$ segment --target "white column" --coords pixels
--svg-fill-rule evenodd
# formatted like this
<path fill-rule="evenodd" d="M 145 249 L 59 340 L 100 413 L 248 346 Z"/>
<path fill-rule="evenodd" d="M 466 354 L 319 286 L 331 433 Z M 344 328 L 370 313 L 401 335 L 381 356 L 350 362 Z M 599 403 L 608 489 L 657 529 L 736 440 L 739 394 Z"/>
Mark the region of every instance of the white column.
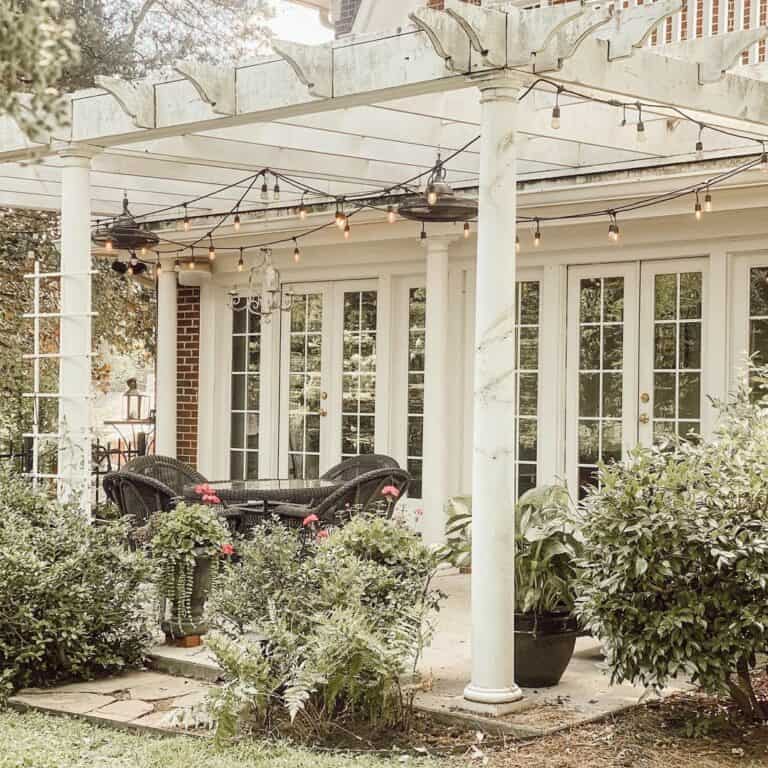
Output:
<path fill-rule="evenodd" d="M 454 237 L 429 237 L 425 243 L 426 253 L 426 325 L 424 379 L 423 471 L 422 494 L 424 512 L 423 521 L 423 532 L 425 543 L 429 545 L 444 543 L 445 538 L 445 518 L 444 507 L 447 499 L 448 479 L 448 384 L 450 377 L 448 366 L 448 275 L 448 256 L 449 246 Z"/>
<path fill-rule="evenodd" d="M 156 424 L 155 449 L 157 454 L 176 457 L 177 425 L 177 275 L 174 270 L 174 260 L 163 259 L 157 287 L 157 324 L 156 377 Z"/>
<path fill-rule="evenodd" d="M 82 509 L 90 513 L 91 414 L 91 372 L 92 312 L 90 219 L 91 215 L 90 164 L 94 152 L 88 148 L 71 147 L 61 152 L 62 184 L 60 286 L 60 337 L 59 348 L 61 355 L 59 371 L 59 470 L 58 495 L 61 501 L 78 501 Z"/>
<path fill-rule="evenodd" d="M 481 82 L 481 127 L 475 345 L 472 560 L 472 680 L 463 693 L 467 701 L 489 706 L 497 715 L 522 695 L 514 680 L 514 612 L 514 545 L 513 482 L 515 385 L 514 358 L 516 195 L 516 158 L 515 135 L 518 89 L 501 75 Z"/>

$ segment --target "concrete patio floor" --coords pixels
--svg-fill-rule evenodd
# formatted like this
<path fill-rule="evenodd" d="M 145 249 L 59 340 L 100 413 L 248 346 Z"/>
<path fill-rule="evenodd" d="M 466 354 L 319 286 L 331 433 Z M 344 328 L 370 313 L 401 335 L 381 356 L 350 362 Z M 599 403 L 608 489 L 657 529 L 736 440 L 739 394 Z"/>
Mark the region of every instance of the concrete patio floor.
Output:
<path fill-rule="evenodd" d="M 579 638 L 574 656 L 559 686 L 547 689 L 523 689 L 524 696 L 512 713 L 497 718 L 466 711 L 461 693 L 471 676 L 470 609 L 470 575 L 449 574 L 436 577 L 434 585 L 448 595 L 439 614 L 435 636 L 421 659 L 419 670 L 424 680 L 424 689 L 416 694 L 415 705 L 439 720 L 468 725 L 488 733 L 502 733 L 521 738 L 535 737 L 614 714 L 638 703 L 647 691 L 627 684 L 611 686 L 598 642 L 588 638 Z M 220 670 L 206 647 L 185 649 L 161 645 L 152 649 L 149 661 L 153 671 L 133 672 L 107 680 L 66 685 L 51 689 L 31 689 L 20 692 L 9 701 L 15 707 L 78 716 L 123 728 L 178 732 L 183 729 L 191 709 L 203 702 L 206 690 L 220 677 Z"/>

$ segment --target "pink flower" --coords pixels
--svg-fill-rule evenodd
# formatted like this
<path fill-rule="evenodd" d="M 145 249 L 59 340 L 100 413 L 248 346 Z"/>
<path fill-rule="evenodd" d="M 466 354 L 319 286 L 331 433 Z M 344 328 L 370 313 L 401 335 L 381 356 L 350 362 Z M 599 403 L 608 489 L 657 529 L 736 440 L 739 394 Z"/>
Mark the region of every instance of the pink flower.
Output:
<path fill-rule="evenodd" d="M 210 495 L 214 494 L 214 490 L 208 483 L 198 484 L 200 485 L 195 486 L 194 490 L 197 495 L 203 496 Z"/>
<path fill-rule="evenodd" d="M 221 554 L 225 556 L 229 556 L 234 555 L 235 551 L 234 547 L 231 543 L 226 543 L 221 546 Z"/>
<path fill-rule="evenodd" d="M 319 522 L 319 518 L 315 514 L 311 514 L 303 519 L 302 525 L 305 527 L 315 523 Z"/>
<path fill-rule="evenodd" d="M 220 499 L 216 494 L 210 493 L 203 495 L 202 499 L 203 503 L 214 504 L 222 504 Z"/>
<path fill-rule="evenodd" d="M 319 531 L 318 531 L 316 535 L 318 539 L 327 539 L 329 536 L 328 530 L 323 529 Z"/>
<path fill-rule="evenodd" d="M 397 487 L 391 485 L 387 485 L 382 488 L 381 493 L 384 496 L 396 499 L 400 497 L 400 492 Z"/>

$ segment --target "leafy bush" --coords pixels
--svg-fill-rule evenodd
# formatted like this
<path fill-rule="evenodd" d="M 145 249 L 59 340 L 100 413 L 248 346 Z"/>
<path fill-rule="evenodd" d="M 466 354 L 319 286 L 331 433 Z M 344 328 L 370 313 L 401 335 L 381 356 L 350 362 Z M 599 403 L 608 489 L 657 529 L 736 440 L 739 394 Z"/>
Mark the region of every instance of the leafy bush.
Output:
<path fill-rule="evenodd" d="M 747 716 L 765 718 L 768 711 L 755 695 L 749 675 L 757 654 L 768 648 L 768 403 L 743 386 L 729 404 L 718 403 L 721 419 L 711 442 L 682 442 L 670 446 L 635 449 L 623 462 L 600 468 L 600 486 L 586 497 L 586 551 L 579 601 L 582 618 L 607 645 L 614 680 L 630 680 L 661 687 L 677 675 L 688 675 L 708 692 L 730 694 Z"/>
<path fill-rule="evenodd" d="M 471 567 L 471 534 L 472 512 L 472 496 L 457 496 L 449 499 L 445 507 L 446 515 L 446 543 L 439 551 L 441 559 L 457 568 L 466 568 Z"/>
<path fill-rule="evenodd" d="M 583 538 L 580 530 L 582 522 L 575 512 L 567 489 L 561 485 L 545 485 L 528 491 L 520 497 L 515 510 L 515 611 L 538 614 L 573 609 L 575 601 L 575 587 L 578 570 L 577 559 L 582 554 Z"/>
<path fill-rule="evenodd" d="M 306 538 L 274 521 L 254 529 L 253 539 L 238 546 L 240 561 L 227 565 L 209 600 L 210 623 L 218 629 L 210 634 L 207 642 L 226 674 L 226 684 L 215 695 L 211 710 L 218 721 L 218 736 L 230 736 L 249 721 L 265 724 L 286 713 L 306 726 L 317 728 L 327 721 L 347 717 L 394 723 L 406 718 L 410 702 L 401 682 L 404 675 L 414 671 L 419 653 L 431 634 L 430 614 L 437 606 L 441 595 L 429 587 L 437 560 L 413 533 L 386 519 L 361 515 L 326 538 Z"/>
<path fill-rule="evenodd" d="M 49 685 L 61 680 L 87 678 L 118 670 L 141 661 L 151 638 L 142 603 L 142 584 L 146 574 L 144 559 L 124 548 L 126 530 L 119 522 L 94 526 L 76 509 L 61 506 L 39 493 L 34 492 L 23 479 L 2 473 L 0 477 L 0 698 L 18 686 Z"/>

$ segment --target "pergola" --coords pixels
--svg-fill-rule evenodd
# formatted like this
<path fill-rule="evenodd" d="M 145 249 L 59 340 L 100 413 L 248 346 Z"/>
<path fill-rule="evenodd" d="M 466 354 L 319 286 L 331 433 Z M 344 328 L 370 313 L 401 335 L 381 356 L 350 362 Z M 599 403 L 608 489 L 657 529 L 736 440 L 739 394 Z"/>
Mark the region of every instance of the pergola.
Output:
<path fill-rule="evenodd" d="M 472 679 L 464 694 L 469 705 L 500 714 L 522 695 L 514 682 L 512 643 L 514 574 L 511 475 L 507 465 L 513 453 L 516 194 L 518 181 L 576 174 L 589 167 L 621 167 L 692 155 L 699 122 L 737 132 L 738 136 L 715 134 L 706 150 L 713 155 L 756 150 L 768 124 L 768 84 L 761 79 L 762 65 L 742 65 L 742 53 L 768 37 L 765 26 L 650 48 L 649 37 L 667 18 L 680 13 L 684 0 L 666 0 L 627 8 L 571 2 L 525 10 L 512 3 L 490 3 L 478 7 L 454 0 L 443 11 L 420 9 L 412 15 L 413 27 L 314 47 L 276 40 L 274 56 L 230 68 L 192 62 L 177 63 L 178 78 L 159 82 L 130 82 L 104 77 L 97 88 L 71 95 L 71 127 L 31 142 L 7 119 L 0 124 L 0 157 L 5 163 L 0 204 L 61 209 L 61 304 L 60 419 L 74 446 L 62 448 L 60 466 L 63 493 L 86 477 L 89 442 L 91 229 L 95 218 L 115 213 L 126 189 L 139 216 L 219 189 L 189 214 L 204 214 L 229 209 L 243 189 L 222 189 L 255 168 L 266 167 L 312 181 L 334 198 L 392 184 L 431 167 L 439 148 L 449 154 L 479 133 L 481 141 L 457 157 L 448 170 L 454 186 L 479 186 L 479 227 L 477 256 L 473 482 Z M 448 370 L 446 246 L 437 240 L 427 246 L 428 316 L 425 438 L 425 490 L 438 489 L 445 469 L 439 460 L 442 438 L 434 427 L 448 422 L 442 375 Z M 158 278 L 159 323 L 157 432 L 159 450 L 173 450 L 175 430 L 176 274 L 168 267 Z M 273 228 L 296 228 L 298 198 L 287 197 L 278 218 L 248 222 L 242 237 Z M 638 143 L 636 114 L 629 114 L 629 127 L 619 127 L 613 99 L 657 105 L 643 112 L 646 141 Z M 562 96 L 563 127 L 552 128 L 551 115 L 557 85 L 577 91 L 581 96 Z M 685 111 L 689 120 L 671 120 L 669 107 Z M 521 91 L 533 86 L 532 95 L 519 101 Z M 688 3 L 689 19 L 696 11 L 696 0 Z"/>

